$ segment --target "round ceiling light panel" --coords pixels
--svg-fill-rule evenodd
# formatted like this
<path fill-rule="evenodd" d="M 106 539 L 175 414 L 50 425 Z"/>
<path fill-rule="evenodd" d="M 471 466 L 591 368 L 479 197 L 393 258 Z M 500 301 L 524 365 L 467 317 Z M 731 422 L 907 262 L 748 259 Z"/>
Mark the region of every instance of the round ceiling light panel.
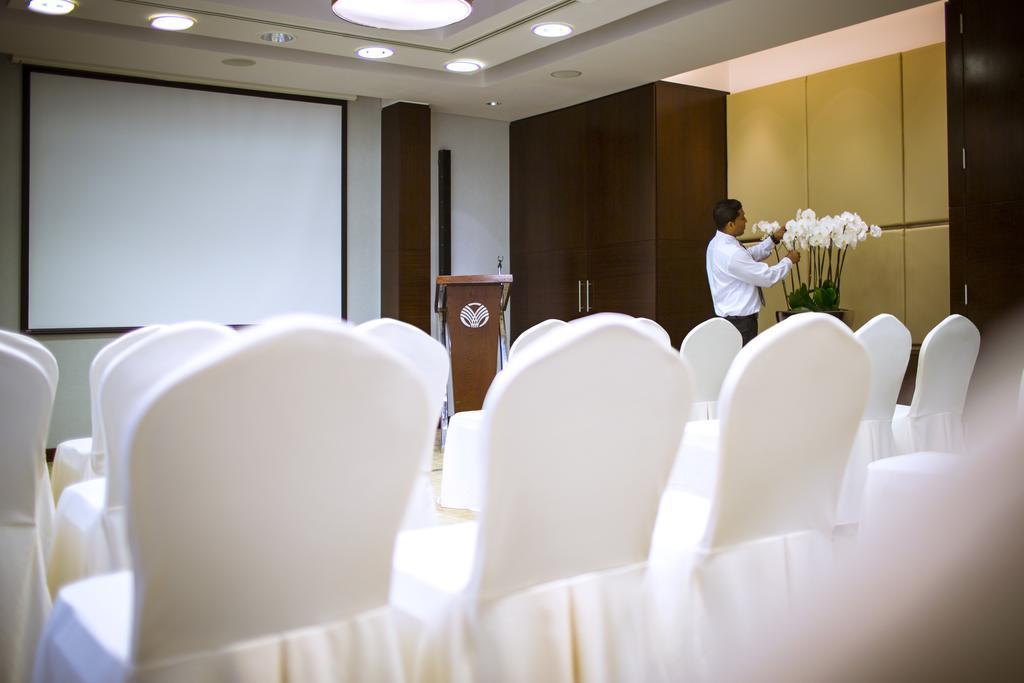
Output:
<path fill-rule="evenodd" d="M 40 13 L 52 15 L 64 15 L 69 13 L 77 8 L 77 1 L 73 0 L 30 0 L 27 7 L 29 10 Z"/>
<path fill-rule="evenodd" d="M 472 10 L 472 0 L 330 0 L 332 10 L 339 18 L 353 23 L 371 27 L 395 30 L 425 30 L 443 27 L 465 19 Z"/>
<path fill-rule="evenodd" d="M 478 62 L 470 60 L 456 60 L 445 64 L 445 69 L 451 72 L 460 73 L 470 73 L 475 72 L 481 69 L 482 65 Z"/>
<path fill-rule="evenodd" d="M 150 26 L 155 29 L 169 31 L 178 31 L 190 29 L 195 25 L 196 21 L 194 18 L 185 15 L 173 14 L 158 14 L 149 17 Z"/>
<path fill-rule="evenodd" d="M 574 31 L 571 25 L 559 22 L 548 22 L 534 25 L 531 30 L 535 35 L 546 38 L 555 38 L 567 36 Z"/>

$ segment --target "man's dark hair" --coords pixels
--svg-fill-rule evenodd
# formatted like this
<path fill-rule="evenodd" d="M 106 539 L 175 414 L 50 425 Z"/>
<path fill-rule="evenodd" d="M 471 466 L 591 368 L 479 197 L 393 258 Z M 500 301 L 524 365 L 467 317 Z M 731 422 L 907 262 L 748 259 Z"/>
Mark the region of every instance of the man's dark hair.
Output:
<path fill-rule="evenodd" d="M 742 208 L 742 204 L 738 200 L 732 199 L 724 199 L 717 202 L 713 211 L 713 217 L 717 229 L 722 230 L 730 222 L 734 221 L 738 216 Z"/>

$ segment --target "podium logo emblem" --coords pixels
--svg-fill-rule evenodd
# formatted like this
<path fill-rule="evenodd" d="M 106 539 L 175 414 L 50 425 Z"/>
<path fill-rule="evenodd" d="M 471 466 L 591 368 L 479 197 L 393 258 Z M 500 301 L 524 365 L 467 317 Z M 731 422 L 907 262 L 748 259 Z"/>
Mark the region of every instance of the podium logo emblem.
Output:
<path fill-rule="evenodd" d="M 478 303 L 469 303 L 461 310 L 460 317 L 462 324 L 469 328 L 479 328 L 485 325 L 489 319 L 489 312 L 485 305 Z"/>

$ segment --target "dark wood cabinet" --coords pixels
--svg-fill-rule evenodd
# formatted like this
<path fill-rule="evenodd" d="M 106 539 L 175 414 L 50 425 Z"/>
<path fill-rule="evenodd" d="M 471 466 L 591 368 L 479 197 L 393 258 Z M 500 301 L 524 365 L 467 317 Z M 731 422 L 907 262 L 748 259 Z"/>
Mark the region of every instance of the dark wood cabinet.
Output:
<path fill-rule="evenodd" d="M 950 220 L 950 310 L 966 315 L 983 331 L 1018 305 L 1013 293 L 1024 271 L 1014 250 L 1008 246 L 1007 235 L 1024 221 L 1024 95 L 1024 49 L 1020 48 L 1019 28 L 1024 20 L 1024 5 L 1017 0 L 951 0 L 946 4 L 947 64 L 947 106 Z"/>
<path fill-rule="evenodd" d="M 664 82 L 657 82 L 561 110 L 513 122 L 510 133 L 510 228 L 512 264 L 518 279 L 512 314 L 512 336 L 547 318 L 571 319 L 595 312 L 619 312 L 656 319 L 668 330 L 677 345 L 692 327 L 713 315 L 704 266 L 704 253 L 712 232 L 711 208 L 726 192 L 725 93 Z"/>

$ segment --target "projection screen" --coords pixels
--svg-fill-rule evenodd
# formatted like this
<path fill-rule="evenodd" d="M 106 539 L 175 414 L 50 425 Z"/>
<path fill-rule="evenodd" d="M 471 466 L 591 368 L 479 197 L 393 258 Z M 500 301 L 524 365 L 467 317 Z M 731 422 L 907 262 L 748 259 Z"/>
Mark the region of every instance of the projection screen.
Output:
<path fill-rule="evenodd" d="M 27 212 L 24 231 L 23 326 L 34 332 L 124 329 L 194 319 L 242 325 L 284 312 L 309 312 L 337 316 L 344 315 L 344 105 L 343 101 L 286 99 L 275 96 L 30 70 L 27 101 Z"/>

